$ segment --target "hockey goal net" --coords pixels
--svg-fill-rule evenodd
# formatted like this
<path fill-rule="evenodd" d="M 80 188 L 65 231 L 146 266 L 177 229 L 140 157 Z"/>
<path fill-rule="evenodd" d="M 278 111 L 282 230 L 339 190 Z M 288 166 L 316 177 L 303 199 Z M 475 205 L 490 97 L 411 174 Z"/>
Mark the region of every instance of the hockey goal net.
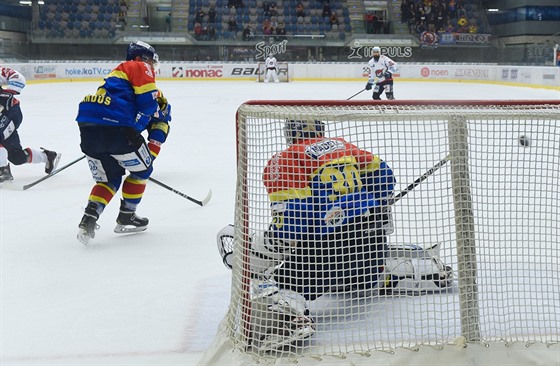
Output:
<path fill-rule="evenodd" d="M 501 364 L 506 358 L 509 365 L 544 364 L 558 364 L 560 328 L 560 101 L 389 101 L 385 102 L 293 101 L 250 101 L 240 106 L 237 113 L 238 170 L 235 215 L 234 255 L 230 306 L 214 342 L 200 361 L 200 365 L 289 364 L 383 365 L 396 364 L 410 365 Z M 273 352 L 262 352 L 254 347 L 253 324 L 262 313 L 252 312 L 253 292 L 249 259 L 252 233 L 267 231 L 271 222 L 270 201 L 263 183 L 263 170 L 270 158 L 287 147 L 283 131 L 286 120 L 319 120 L 324 122 L 326 138 L 339 137 L 377 155 L 390 165 L 396 178 L 395 195 L 407 192 L 393 207 L 394 231 L 388 238 L 389 247 L 413 244 L 427 249 L 438 243 L 440 260 L 453 270 L 453 285 L 441 291 L 393 294 L 389 291 L 354 292 L 350 289 L 325 293 L 308 303 L 309 311 L 315 322 L 315 333 L 304 341 L 284 346 Z"/>
<path fill-rule="evenodd" d="M 287 62 L 279 62 L 277 63 L 278 67 L 278 76 L 279 82 L 289 82 L 290 80 L 289 66 Z M 259 63 L 258 64 L 258 70 L 257 81 L 260 82 L 264 82 L 266 77 L 266 67 L 265 63 L 261 62 Z"/>

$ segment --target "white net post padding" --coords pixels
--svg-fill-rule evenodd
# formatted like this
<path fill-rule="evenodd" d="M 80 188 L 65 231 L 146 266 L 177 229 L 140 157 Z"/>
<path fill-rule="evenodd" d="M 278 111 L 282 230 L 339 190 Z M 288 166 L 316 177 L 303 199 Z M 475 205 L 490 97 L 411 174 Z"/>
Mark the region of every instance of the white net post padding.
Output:
<path fill-rule="evenodd" d="M 201 359 L 199 365 L 292 364 L 346 365 L 501 364 L 507 359 L 509 365 L 560 364 L 560 101 L 250 101 L 240 106 L 237 113 L 237 176 L 235 222 L 235 243 L 230 306 L 214 342 Z M 318 120 L 324 122 L 326 138 L 339 137 L 380 157 L 392 168 L 397 181 L 394 194 L 406 192 L 393 206 L 395 232 L 387 237 L 389 247 L 412 245 L 429 248 L 437 244 L 441 261 L 453 271 L 453 286 L 439 290 L 416 293 L 393 293 L 389 291 L 345 289 L 321 292 L 307 301 L 310 316 L 314 321 L 315 331 L 309 338 L 266 352 L 258 349 L 254 334 L 255 324 L 270 324 L 270 334 L 283 333 L 273 315 L 256 310 L 255 276 L 251 274 L 250 259 L 251 242 L 255 234 L 267 231 L 271 222 L 270 200 L 263 182 L 263 171 L 272 157 L 287 148 L 283 130 L 286 120 Z M 323 261 L 326 252 L 308 250 L 314 243 L 301 241 L 289 252 L 291 257 L 314 255 L 312 263 Z M 309 266 L 303 271 L 315 281 L 321 281 L 321 274 L 312 271 L 317 267 Z M 351 255 L 340 259 L 346 264 L 360 261 Z M 420 182 L 405 192 L 415 180 Z"/>

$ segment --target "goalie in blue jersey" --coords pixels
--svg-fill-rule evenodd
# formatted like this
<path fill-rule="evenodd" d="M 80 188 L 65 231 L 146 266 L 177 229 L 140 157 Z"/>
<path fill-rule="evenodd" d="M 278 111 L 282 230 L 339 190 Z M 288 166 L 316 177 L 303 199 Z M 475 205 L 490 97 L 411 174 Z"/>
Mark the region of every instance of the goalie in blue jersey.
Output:
<path fill-rule="evenodd" d="M 308 302 L 328 292 L 367 291 L 371 293 L 388 292 L 420 293 L 427 291 L 438 291 L 451 285 L 452 270 L 443 264 L 435 252 L 429 253 L 418 247 L 401 247 L 391 250 L 387 244 L 387 236 L 393 232 L 391 201 L 396 181 L 391 167 L 379 157 L 340 138 L 325 138 L 325 126 L 321 121 L 292 120 L 285 123 L 285 132 L 288 148 L 272 157 L 265 168 L 262 178 L 271 204 L 272 219 L 267 231 L 253 234 L 250 240 L 250 269 L 252 280 L 253 343 L 259 350 L 270 351 L 309 337 L 315 332 L 314 322 L 308 311 Z M 218 233 L 218 247 L 227 267 L 235 265 L 232 259 L 235 229 L 231 224 Z"/>

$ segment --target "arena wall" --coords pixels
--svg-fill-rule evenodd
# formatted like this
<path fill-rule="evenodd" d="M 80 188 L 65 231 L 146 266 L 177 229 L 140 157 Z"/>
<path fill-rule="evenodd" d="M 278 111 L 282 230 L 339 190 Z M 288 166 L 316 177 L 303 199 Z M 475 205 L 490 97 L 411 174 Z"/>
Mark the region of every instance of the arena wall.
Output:
<path fill-rule="evenodd" d="M 554 89 L 560 90 L 560 67 L 515 66 L 482 64 L 443 64 L 401 63 L 399 73 L 395 75 L 400 81 L 429 82 L 477 82 Z M 243 80 L 255 81 L 259 72 L 257 63 L 185 62 L 167 62 L 161 64 L 158 73 L 158 80 L 219 81 Z M 46 62 L 37 61 L 33 62 L 7 65 L 21 71 L 29 81 L 72 81 L 97 80 L 106 76 L 120 61 L 108 62 Z M 369 72 L 367 65 L 360 63 L 290 63 L 288 69 L 290 81 L 365 81 Z"/>

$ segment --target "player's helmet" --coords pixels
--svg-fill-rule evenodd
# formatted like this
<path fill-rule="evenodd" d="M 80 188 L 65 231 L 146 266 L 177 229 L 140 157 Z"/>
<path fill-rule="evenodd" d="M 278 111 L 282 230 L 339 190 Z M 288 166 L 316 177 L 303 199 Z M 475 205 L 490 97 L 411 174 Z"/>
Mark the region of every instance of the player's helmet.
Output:
<path fill-rule="evenodd" d="M 381 53 L 380 47 L 376 46 L 372 48 L 373 58 L 377 61 L 378 61 Z"/>
<path fill-rule="evenodd" d="M 157 70 L 159 66 L 159 57 L 152 46 L 142 41 L 134 41 L 128 46 L 126 58 L 127 61 L 134 60 L 138 57 L 140 57 L 142 61 L 147 62 L 152 64 L 153 68 Z"/>
<path fill-rule="evenodd" d="M 284 127 L 284 133 L 286 140 L 289 145 L 294 144 L 297 140 L 302 139 L 320 137 L 324 136 L 325 125 L 322 121 L 316 120 L 312 121 L 308 120 L 286 120 Z"/>

